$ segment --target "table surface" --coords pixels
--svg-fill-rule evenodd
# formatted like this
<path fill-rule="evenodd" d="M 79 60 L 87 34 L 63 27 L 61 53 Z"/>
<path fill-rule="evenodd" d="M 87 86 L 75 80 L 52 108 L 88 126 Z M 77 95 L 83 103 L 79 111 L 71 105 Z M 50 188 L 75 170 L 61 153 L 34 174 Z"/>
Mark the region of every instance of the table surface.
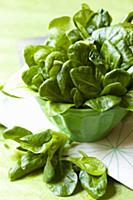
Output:
<path fill-rule="evenodd" d="M 47 25 L 52 18 L 64 15 L 71 15 L 80 8 L 81 3 L 86 2 L 89 4 L 92 9 L 96 10 L 100 8 L 104 8 L 108 10 L 113 17 L 115 18 L 114 22 L 119 22 L 129 11 L 133 10 L 133 0 L 110 0 L 112 1 L 104 0 L 90 0 L 86 1 L 76 0 L 29 0 L 5 0 L 0 2 L 0 45 L 0 71 L 1 69 L 0 78 L 0 82 L 5 82 L 12 74 L 18 70 L 20 66 L 19 62 L 18 49 L 18 45 L 21 40 L 35 37 L 44 36 L 48 34 Z M 0 165 L 0 172 L 3 176 L 0 179 L 0 199 L 3 200 L 21 200 L 28 200 L 32 198 L 34 200 L 44 200 L 42 199 L 58 200 L 56 199 L 64 200 L 64 198 L 58 198 L 53 196 L 42 181 L 42 176 L 40 175 L 37 176 L 33 175 L 28 178 L 12 183 L 9 182 L 7 176 L 7 171 L 10 164 L 9 160 L 10 158 L 8 152 L 10 151 L 5 148 L 0 141 L 0 158 L 2 155 L 2 159 Z M 133 200 L 133 193 L 127 188 L 117 183 L 110 179 L 107 194 L 101 200 L 126 200 L 124 199 Z M 80 193 L 65 199 L 76 200 L 92 200 L 85 192 L 81 191 Z"/>

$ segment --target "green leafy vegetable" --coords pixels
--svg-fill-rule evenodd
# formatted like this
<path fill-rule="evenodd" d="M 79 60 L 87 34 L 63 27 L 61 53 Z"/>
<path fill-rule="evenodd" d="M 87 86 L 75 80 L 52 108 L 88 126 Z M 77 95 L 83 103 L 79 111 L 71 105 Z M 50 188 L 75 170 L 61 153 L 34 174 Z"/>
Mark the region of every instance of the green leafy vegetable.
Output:
<path fill-rule="evenodd" d="M 124 18 L 123 23 L 128 22 L 132 22 L 133 20 L 133 12 L 132 11 Z"/>
<path fill-rule="evenodd" d="M 81 93 L 78 89 L 74 87 L 71 91 L 71 94 L 73 98 L 74 103 L 76 108 L 80 107 L 83 103 L 84 101 L 84 97 L 83 93 Z"/>
<path fill-rule="evenodd" d="M 107 96 L 103 96 L 92 99 L 86 101 L 85 104 L 86 105 L 90 107 L 94 110 L 101 112 L 105 111 L 113 107 L 121 102 L 121 98 L 116 96 L 108 95 Z"/>
<path fill-rule="evenodd" d="M 48 186 L 51 191 L 57 196 L 61 196 L 63 197 L 70 196 L 74 191 L 77 185 L 78 179 L 77 175 L 72 168 L 70 164 L 66 163 L 62 163 L 61 169 L 58 169 L 58 173 L 56 174 L 55 181 L 56 179 L 55 183 L 54 181 L 50 183 L 48 183 Z"/>
<path fill-rule="evenodd" d="M 83 171 L 80 171 L 79 178 L 81 182 L 82 187 L 90 194 L 93 198 L 98 199 L 103 196 L 106 191 L 107 181 L 106 173 L 104 173 L 100 176 L 92 176 L 85 171 L 81 170 Z"/>
<path fill-rule="evenodd" d="M 63 33 L 68 30 L 69 30 L 70 27 L 71 29 L 71 18 L 68 16 L 64 16 L 62 17 L 56 18 L 52 20 L 49 24 L 49 27 L 48 27 L 51 34 L 57 34 L 61 32 L 63 32 Z"/>
<path fill-rule="evenodd" d="M 89 20 L 94 14 L 94 13 L 89 7 L 87 4 L 82 4 L 82 9 L 75 14 L 73 18 L 74 23 L 76 27 L 77 27 L 81 34 L 83 38 L 87 38 L 89 35 L 86 29 L 87 24 Z"/>
<path fill-rule="evenodd" d="M 9 171 L 9 177 L 12 182 L 23 177 L 39 169 L 44 168 L 43 175 L 43 180 L 47 185 L 48 187 L 55 195 L 64 197 L 69 196 L 73 194 L 78 184 L 79 179 L 83 188 L 93 197 L 100 197 L 104 194 L 106 187 L 107 183 L 106 176 L 106 169 L 104 165 L 103 165 L 101 161 L 93 157 L 88 157 L 84 152 L 80 152 L 81 156 L 75 158 L 68 155 L 67 154 L 68 149 L 71 148 L 71 142 L 69 138 L 64 134 L 52 131 L 53 130 L 47 130 L 34 134 L 28 130 L 21 127 L 15 127 L 11 129 L 6 129 L 3 134 L 4 138 L 14 140 L 18 142 L 20 146 L 17 147 L 17 151 L 20 151 L 20 155 L 17 159 L 14 164 Z"/>
<path fill-rule="evenodd" d="M 123 98 L 121 104 L 122 102 L 122 106 L 126 107 L 127 110 L 132 111 L 133 111 L 133 90 L 129 91 Z"/>
<path fill-rule="evenodd" d="M 98 176 L 102 175 L 106 170 L 105 166 L 103 165 L 101 161 L 94 157 L 88 157 L 85 153 L 80 157 L 68 157 L 65 159 L 73 163 L 81 169 L 85 171 L 91 175 Z"/>
<path fill-rule="evenodd" d="M 32 45 L 28 46 L 24 49 L 24 55 L 25 61 L 28 65 L 30 68 L 30 66 L 34 66 L 36 63 L 34 59 L 34 55 L 39 49 L 43 49 L 43 46 L 37 45 L 39 46 L 35 46 Z"/>
<path fill-rule="evenodd" d="M 99 28 L 106 27 L 110 26 L 112 19 L 109 13 L 103 9 L 101 9 L 93 15 L 89 20 L 86 26 L 87 32 L 90 34 L 92 34 L 93 31 Z"/>
<path fill-rule="evenodd" d="M 44 48 L 41 48 L 34 53 L 34 60 L 36 64 L 40 64 L 40 63 L 44 62 L 48 54 L 52 52 L 54 49 L 55 48 L 50 47 L 45 45 L 45 46 L 42 47 Z"/>
<path fill-rule="evenodd" d="M 56 80 L 56 77 L 60 71 L 62 67 L 63 63 L 62 61 L 54 60 L 53 65 L 49 72 L 49 76 L 55 78 Z"/>
<path fill-rule="evenodd" d="M 58 51 L 54 51 L 51 53 L 46 57 L 45 64 L 46 71 L 49 72 L 53 65 L 54 61 L 55 60 L 62 61 L 62 62 L 66 60 L 66 58 L 65 54 L 62 53 Z"/>
<path fill-rule="evenodd" d="M 32 78 L 32 82 L 33 86 L 36 86 L 34 87 L 39 88 L 42 83 L 43 83 L 44 79 L 43 75 L 41 74 L 43 73 L 39 73 L 37 74 Z"/>
<path fill-rule="evenodd" d="M 89 98 L 93 98 L 97 96 L 100 91 L 101 88 L 100 87 L 99 82 L 96 81 L 95 76 L 95 72 L 94 68 L 87 66 L 80 66 L 80 67 L 72 69 L 70 72 L 72 80 L 75 86 L 76 87 L 78 88 L 80 92 L 82 92 L 84 96 L 86 99 Z"/>
<path fill-rule="evenodd" d="M 47 100 L 50 100 L 54 102 L 64 102 L 64 99 L 59 88 L 58 83 L 57 85 L 57 80 L 51 77 L 51 78 L 48 79 L 44 82 L 43 83 L 40 87 L 39 90 L 39 95 L 43 98 Z"/>
<path fill-rule="evenodd" d="M 111 44 L 111 41 L 110 43 L 107 39 L 102 46 L 101 51 L 101 55 L 104 57 L 105 61 L 105 65 L 108 71 L 109 70 L 114 69 L 119 67 L 121 60 L 121 55 L 120 53 L 115 46 Z"/>
<path fill-rule="evenodd" d="M 9 139 L 13 140 L 17 142 L 20 142 L 20 138 L 24 137 L 25 136 L 32 135 L 32 132 L 22 127 L 16 126 L 10 129 L 6 129 L 3 134 L 3 136 L 5 139 Z"/>
<path fill-rule="evenodd" d="M 133 26 L 132 22 L 133 14 L 131 11 L 122 22 L 111 26 L 112 18 L 107 10 L 101 9 L 96 12 L 90 9 L 88 5 L 84 3 L 79 11 L 75 13 L 72 20 L 67 16 L 63 16 L 52 20 L 49 24 L 49 36 L 44 45 L 32 46 L 27 47 L 24 52 L 25 59 L 30 68 L 22 74 L 22 79 L 31 89 L 36 91 L 42 99 L 54 102 L 70 104 L 73 104 L 75 108 L 83 108 L 87 106 L 100 112 L 105 111 L 118 105 L 123 105 L 122 101 L 119 97 L 124 98 L 129 91 L 133 89 L 133 75 L 132 71 L 133 61 Z M 107 96 L 115 96 L 109 100 Z M 86 105 L 85 102 L 89 102 Z"/>
<path fill-rule="evenodd" d="M 108 85 L 115 82 L 120 82 L 122 85 L 123 86 L 126 88 L 129 84 L 130 82 L 130 74 L 127 72 L 121 69 L 115 69 L 107 73 L 106 74 L 104 77 L 103 82 L 104 88 L 107 84 Z"/>
<path fill-rule="evenodd" d="M 116 82 L 112 83 L 108 84 L 110 85 L 105 86 L 101 93 L 101 95 L 110 95 L 108 94 L 113 95 L 120 96 L 124 95 L 127 91 L 128 90 L 124 87 L 123 86 L 120 82 Z"/>
<path fill-rule="evenodd" d="M 57 75 L 57 80 L 60 90 L 62 94 L 67 100 L 68 102 L 72 102 L 71 95 L 71 91 L 74 86 L 70 76 L 70 71 L 72 68 L 72 62 L 70 61 L 66 61 L 62 67 L 60 71 Z"/>
<path fill-rule="evenodd" d="M 31 67 L 27 70 L 23 72 L 22 77 L 23 81 L 28 85 L 30 86 L 33 82 L 32 81 L 34 77 L 34 75 L 35 77 L 38 72 L 38 66 L 33 66 Z"/>
<path fill-rule="evenodd" d="M 43 45 L 29 46 L 25 48 L 24 53 L 25 61 L 29 68 L 22 74 L 22 79 L 31 89 L 36 91 L 42 99 L 38 101 L 42 104 L 47 104 L 46 111 L 51 116 L 66 112 L 70 107 L 83 109 L 87 107 L 94 110 L 101 112 L 107 111 L 117 105 L 124 107 L 125 110 L 133 111 L 133 23 L 132 25 L 133 15 L 132 11 L 121 23 L 111 25 L 112 18 L 108 12 L 102 9 L 96 12 L 92 11 L 87 4 L 82 4 L 82 8 L 73 15 L 73 25 L 70 17 L 66 16 L 53 19 L 49 24 L 49 36 Z M 35 134 L 28 130 L 17 126 L 5 131 L 3 135 L 5 139 L 10 139 L 16 141 L 21 146 L 17 147 L 23 155 L 9 171 L 10 180 L 16 180 L 30 173 L 37 169 L 44 168 L 43 179 L 54 194 L 58 196 L 68 196 L 74 193 L 79 179 L 82 186 L 93 198 L 98 199 L 105 193 L 107 184 L 106 170 L 104 165 L 97 158 L 88 156 L 84 153 L 76 158 L 63 154 L 69 145 L 71 148 L 71 142 L 67 136 L 50 130 L 43 131 Z"/>
<path fill-rule="evenodd" d="M 51 181 L 55 175 L 56 173 L 55 168 L 57 167 L 57 163 L 58 161 L 53 158 L 52 159 L 51 161 L 49 157 L 48 156 L 46 164 L 44 168 L 43 177 L 44 182 L 48 183 L 51 182 Z"/>
<path fill-rule="evenodd" d="M 65 54 L 68 48 L 71 43 L 66 34 L 66 31 L 70 29 L 72 25 L 71 22 L 71 18 L 67 16 L 63 16 L 63 17 L 56 18 L 52 20 L 49 24 L 49 27 L 50 37 L 47 39 L 46 44 L 47 45 L 56 49 L 56 50 L 60 50 L 61 52 L 65 52 Z"/>
<path fill-rule="evenodd" d="M 32 172 L 33 172 L 38 169 L 40 169 L 45 165 L 46 161 L 46 155 L 42 154 L 37 155 L 33 154 L 30 152 L 27 153 L 20 158 L 22 159 L 17 160 L 13 167 L 11 169 L 10 167 L 9 173 L 9 177 L 11 181 L 13 181 L 21 178 Z"/>
<path fill-rule="evenodd" d="M 48 131 L 44 131 L 37 134 L 25 136 L 26 137 L 21 137 L 20 139 L 20 143 L 22 148 L 30 151 L 34 153 L 40 153 L 44 151 L 45 151 L 46 147 L 45 143 L 49 142 L 52 138 L 52 135 L 51 130 L 46 130 Z"/>
<path fill-rule="evenodd" d="M 78 41 L 76 42 L 72 45 L 69 47 L 68 52 L 68 56 L 71 61 L 76 62 L 77 62 L 79 66 L 86 65 L 87 65 L 89 64 L 89 60 L 88 55 L 90 51 L 93 46 L 93 45 L 86 41 Z"/>
<path fill-rule="evenodd" d="M 82 40 L 82 38 L 78 30 L 77 29 L 73 29 L 67 32 L 67 36 L 70 41 L 72 44 L 80 40 Z"/>

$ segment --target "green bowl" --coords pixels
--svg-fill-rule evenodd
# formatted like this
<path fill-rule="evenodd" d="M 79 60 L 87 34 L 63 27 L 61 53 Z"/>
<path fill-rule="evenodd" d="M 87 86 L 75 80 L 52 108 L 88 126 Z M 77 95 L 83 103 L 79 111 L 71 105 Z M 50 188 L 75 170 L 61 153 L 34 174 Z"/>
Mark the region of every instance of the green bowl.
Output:
<path fill-rule="evenodd" d="M 109 133 L 121 120 L 127 113 L 125 109 L 118 106 L 115 107 L 105 112 L 98 112 L 91 109 L 79 109 L 71 108 L 66 111 L 63 113 L 52 116 L 50 117 L 46 112 L 47 117 L 57 126 L 59 130 L 66 134 L 69 134 L 71 139 L 74 141 L 83 142 L 92 142 L 97 141 L 106 137 Z"/>

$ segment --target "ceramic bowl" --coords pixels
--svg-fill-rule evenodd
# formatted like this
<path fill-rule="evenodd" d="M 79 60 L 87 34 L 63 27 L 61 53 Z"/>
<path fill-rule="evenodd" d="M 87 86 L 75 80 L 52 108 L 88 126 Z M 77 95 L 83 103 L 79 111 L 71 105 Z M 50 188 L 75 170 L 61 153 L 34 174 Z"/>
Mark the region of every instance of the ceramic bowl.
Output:
<path fill-rule="evenodd" d="M 49 116 L 46 112 L 46 116 L 57 126 L 59 130 L 66 134 L 69 134 L 71 139 L 74 141 L 83 142 L 93 142 L 102 139 L 107 136 L 110 132 L 121 120 L 127 113 L 125 109 L 118 106 L 115 107 L 105 112 L 98 112 L 91 109 L 79 109 L 71 108 L 66 111 L 63 113 L 52 116 Z"/>

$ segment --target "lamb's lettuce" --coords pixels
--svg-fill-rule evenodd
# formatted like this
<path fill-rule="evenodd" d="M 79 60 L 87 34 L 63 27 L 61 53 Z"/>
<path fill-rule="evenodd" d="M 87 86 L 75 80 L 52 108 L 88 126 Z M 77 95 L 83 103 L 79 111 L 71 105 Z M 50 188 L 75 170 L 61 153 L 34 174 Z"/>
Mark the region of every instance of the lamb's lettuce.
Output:
<path fill-rule="evenodd" d="M 133 23 L 132 25 L 133 15 L 132 11 L 121 23 L 115 25 L 111 25 L 112 18 L 108 12 L 102 9 L 97 12 L 92 11 L 87 4 L 83 4 L 81 9 L 73 16 L 73 26 L 70 17 L 66 16 L 54 19 L 49 24 L 49 36 L 43 45 L 29 46 L 25 48 L 24 53 L 25 61 L 29 68 L 22 73 L 22 78 L 28 87 L 37 92 L 41 98 L 41 101 L 47 104 L 45 108 L 49 115 L 53 116 L 57 114 L 63 113 L 72 107 L 81 108 L 89 108 L 101 112 L 106 111 L 118 104 L 128 110 L 133 111 Z M 67 135 L 49 130 L 43 131 L 35 134 L 28 130 L 17 126 L 7 130 L 3 134 L 4 138 L 13 140 L 18 143 L 17 150 L 21 152 L 20 156 L 14 165 L 9 171 L 9 176 L 12 181 L 19 179 L 38 169 L 43 169 L 43 180 L 54 194 L 60 196 L 69 196 L 75 192 L 79 179 L 81 185 L 93 198 L 98 199 L 105 193 L 107 184 L 107 179 L 105 166 L 97 158 L 89 157 L 82 152 L 82 156 L 74 158 L 65 154 L 67 149 L 71 147 L 71 142 Z"/>
<path fill-rule="evenodd" d="M 105 173 L 98 177 L 94 176 L 92 176 L 85 171 L 81 171 L 79 175 L 79 178 L 81 182 L 82 187 L 95 199 L 98 199 L 103 196 L 106 190 L 107 180 L 106 173 Z"/>
<path fill-rule="evenodd" d="M 32 135 L 32 132 L 22 127 L 16 126 L 11 129 L 6 129 L 3 134 L 3 135 L 5 139 L 10 139 L 15 141 L 18 142 L 20 141 L 20 138 L 30 135 Z"/>
<path fill-rule="evenodd" d="M 61 196 L 63 197 L 70 196 L 75 191 L 78 181 L 78 177 L 76 173 L 72 168 L 72 165 L 67 163 L 62 163 L 62 164 L 61 168 L 59 168 L 55 171 L 57 172 L 55 177 L 54 177 L 56 181 L 54 182 L 49 183 L 47 184 L 49 189 L 57 196 Z"/>
<path fill-rule="evenodd" d="M 46 155 L 41 154 L 37 155 L 30 153 L 32 152 L 28 152 L 25 154 L 18 160 L 16 162 L 12 168 L 10 168 L 9 173 L 9 177 L 11 181 L 14 181 L 23 177 L 27 175 L 36 170 L 40 169 L 45 165 L 46 161 Z"/>
<path fill-rule="evenodd" d="M 39 169 L 43 169 L 43 180 L 47 185 L 48 187 L 55 195 L 64 197 L 72 195 L 75 191 L 77 187 L 79 180 L 80 180 L 82 187 L 93 197 L 97 199 L 105 193 L 107 184 L 106 169 L 104 165 L 101 161 L 94 157 L 89 157 L 83 152 L 79 152 L 82 154 L 78 157 L 72 157 L 67 155 L 67 150 L 71 149 L 71 142 L 68 136 L 62 133 L 55 132 L 51 130 L 46 130 L 35 134 L 28 130 L 22 127 L 17 126 L 10 129 L 5 129 L 3 135 L 5 139 L 12 140 L 16 141 L 19 145 L 17 148 L 17 152 L 18 150 L 20 155 L 14 164 L 9 171 L 9 177 L 12 182 L 23 177 Z"/>
<path fill-rule="evenodd" d="M 132 12 L 121 22 L 111 26 L 112 18 L 108 12 L 108 11 L 102 9 L 96 12 L 92 11 L 87 4 L 82 4 L 81 10 L 74 14 L 73 18 L 66 16 L 53 19 L 49 24 L 49 36 L 43 45 L 33 46 L 26 47 L 24 52 L 25 62 L 29 65 L 29 69 L 22 73 L 22 80 L 28 85 L 28 87 L 37 92 L 42 99 L 50 101 L 53 103 L 68 104 L 74 104 L 74 108 L 83 108 L 87 106 L 90 108 L 95 109 L 101 112 L 105 111 L 117 105 L 128 105 L 121 102 L 128 92 L 133 89 L 133 75 L 132 71 L 133 61 L 133 35 Z"/>
<path fill-rule="evenodd" d="M 83 152 L 81 152 L 81 156 L 79 157 L 70 157 L 70 156 L 65 158 L 65 160 L 69 161 L 73 163 L 81 169 L 85 171 L 91 175 L 95 176 L 99 176 L 103 174 L 104 172 L 105 174 L 106 169 L 105 167 L 97 158 L 93 157 L 88 157 L 87 154 L 86 154 Z"/>
<path fill-rule="evenodd" d="M 92 99 L 86 101 L 85 104 L 86 105 L 90 107 L 94 110 L 99 111 L 97 112 L 102 112 L 107 110 L 117 105 L 121 102 L 121 98 L 116 96 L 110 95 L 105 95 L 107 96 L 103 96 Z"/>
<path fill-rule="evenodd" d="M 131 111 L 133 111 L 133 90 L 130 90 L 123 98 L 121 104 L 123 105 L 120 105 L 124 107 L 128 110 Z"/>
<path fill-rule="evenodd" d="M 85 98 L 86 99 L 97 97 L 101 90 L 100 85 L 100 83 L 96 80 L 95 75 L 95 69 L 93 67 L 87 66 L 80 66 L 80 67 L 72 69 L 70 72 L 71 77 L 75 87 L 81 92 L 82 92 Z"/>

